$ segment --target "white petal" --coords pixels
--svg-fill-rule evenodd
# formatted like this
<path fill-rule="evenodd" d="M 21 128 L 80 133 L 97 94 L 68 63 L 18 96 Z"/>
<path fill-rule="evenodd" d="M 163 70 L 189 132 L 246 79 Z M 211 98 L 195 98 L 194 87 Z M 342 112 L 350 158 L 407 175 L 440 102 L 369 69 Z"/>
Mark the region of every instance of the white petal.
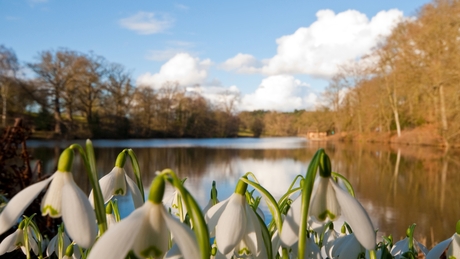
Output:
<path fill-rule="evenodd" d="M 395 243 L 392 249 L 391 250 L 391 255 L 395 256 L 398 255 L 402 254 L 407 251 L 409 250 L 409 238 L 405 238 Z"/>
<path fill-rule="evenodd" d="M 442 254 L 449 246 L 452 242 L 453 241 L 453 237 L 443 241 L 432 248 L 426 256 L 426 259 L 439 259 Z"/>
<path fill-rule="evenodd" d="M 18 231 L 20 230 L 16 230 L 16 231 L 6 237 L 0 244 L 0 255 L 10 252 L 16 249 L 16 243 L 19 232 Z"/>
<path fill-rule="evenodd" d="M 69 238 L 65 232 L 62 233 L 63 243 L 63 248 L 59 256 L 58 253 L 58 235 L 55 235 L 51 240 L 49 243 L 47 248 L 46 251 L 47 256 L 50 257 L 54 252 L 58 258 L 62 257 L 65 255 L 65 251 L 67 247 L 71 244 L 71 242 Z"/>
<path fill-rule="evenodd" d="M 338 237 L 338 233 L 335 230 L 331 229 L 333 230 L 329 230 L 324 234 L 323 245 L 325 253 L 327 256 L 331 257 L 332 248 L 335 241 Z"/>
<path fill-rule="evenodd" d="M 272 246 L 272 255 L 276 255 L 281 246 L 281 242 L 279 234 L 278 229 L 276 229 L 272 236 L 271 240 Z"/>
<path fill-rule="evenodd" d="M 313 238 L 307 238 L 306 242 L 306 246 L 305 256 L 308 258 L 317 259 L 321 259 L 321 253 L 320 249 L 316 243 L 315 243 Z M 346 258 L 345 256 L 344 258 Z"/>
<path fill-rule="evenodd" d="M 260 207 L 257 207 L 256 211 L 259 216 L 261 217 L 262 221 L 266 222 L 265 221 L 265 217 L 264 213 Z"/>
<path fill-rule="evenodd" d="M 202 212 L 204 213 L 202 214 L 206 214 L 208 210 L 212 207 L 213 207 L 213 202 L 211 198 L 208 202 L 208 203 L 204 208 Z M 218 204 L 220 202 L 217 198 L 217 203 L 215 204 Z"/>
<path fill-rule="evenodd" d="M 335 220 L 340 214 L 339 204 L 338 203 L 332 186 L 330 185 L 329 178 L 320 177 L 318 187 L 316 190 L 315 194 L 312 199 L 310 209 L 310 215 L 323 222 L 328 216 L 331 220 Z"/>
<path fill-rule="evenodd" d="M 54 178 L 51 183 L 41 202 L 41 211 L 43 216 L 48 215 L 51 217 L 56 218 L 61 217 L 62 209 L 61 210 L 62 200 L 62 189 L 64 184 L 71 175 L 71 173 L 67 172 L 62 172 L 58 171 L 54 174 Z"/>
<path fill-rule="evenodd" d="M 375 249 L 376 241 L 376 234 L 374 228 L 370 219 L 367 213 L 359 202 L 346 191 L 340 187 L 330 178 L 330 182 L 336 194 L 337 199 L 340 205 L 342 212 L 348 223 L 351 227 L 357 239 L 365 249 L 369 250 Z"/>
<path fill-rule="evenodd" d="M 110 228 L 112 227 L 117 223 L 114 215 L 112 213 L 110 214 L 106 214 L 107 227 Z"/>
<path fill-rule="evenodd" d="M 168 213 L 163 209 L 163 216 L 166 221 L 166 223 L 172 234 L 175 242 L 176 242 L 182 254 L 184 259 L 193 259 L 200 258 L 201 256 L 196 237 L 193 231 L 187 226 L 180 222 L 174 218 Z"/>
<path fill-rule="evenodd" d="M 124 169 L 119 167 L 113 167 L 115 168 L 111 171 L 115 173 L 115 180 L 114 184 L 113 195 L 125 195 L 127 192 L 125 176 L 126 176 L 126 173 Z"/>
<path fill-rule="evenodd" d="M 244 240 L 253 255 L 259 256 L 261 252 L 265 250 L 260 223 L 258 217 L 252 208 L 246 202 L 246 209 L 247 223 L 246 232 L 243 237 Z"/>
<path fill-rule="evenodd" d="M 460 237 L 458 234 L 454 234 L 453 236 L 453 240 L 450 246 L 449 247 L 447 254 L 450 256 L 454 256 L 456 258 L 460 258 Z"/>
<path fill-rule="evenodd" d="M 218 249 L 223 254 L 227 255 L 232 252 L 235 247 L 241 240 L 243 236 L 246 225 L 245 205 L 246 201 L 244 196 L 240 194 L 234 193 L 230 196 L 229 201 L 216 226 L 216 241 Z"/>
<path fill-rule="evenodd" d="M 76 242 L 80 247 L 88 249 L 93 245 L 97 235 L 97 229 L 95 213 L 86 196 L 80 188 L 75 183 L 72 177 L 70 177 L 64 186 L 62 192 L 63 197 L 62 202 L 62 218 L 67 232 L 72 240 Z"/>
<path fill-rule="evenodd" d="M 343 244 L 344 248 L 345 249 L 342 249 L 340 253 L 339 258 L 357 258 L 360 253 L 365 252 L 365 249 L 362 247 L 360 243 L 353 234 L 350 234 L 351 238 L 350 238 Z"/>
<path fill-rule="evenodd" d="M 141 207 L 148 211 L 146 219 L 138 223 L 142 225 L 137 235 L 133 246 L 133 250 L 137 256 L 143 258 L 151 256 L 155 258 L 160 258 L 164 256 L 168 249 L 170 235 L 164 218 L 162 213 L 166 213 L 164 208 L 162 204 L 155 204 L 149 201 Z"/>
<path fill-rule="evenodd" d="M 53 179 L 54 175 L 44 180 L 29 186 L 18 193 L 14 196 L 4 208 L 0 215 L 0 235 L 2 234 L 12 227 L 18 220 L 25 210 L 32 202 L 38 195 L 49 183 Z"/>
<path fill-rule="evenodd" d="M 213 206 L 206 212 L 205 216 L 205 220 L 207 224 L 209 231 L 212 232 L 215 228 L 217 224 L 219 219 L 224 211 L 230 199 L 230 196 L 229 198 L 223 201 L 218 203 Z"/>
<path fill-rule="evenodd" d="M 28 239 L 30 248 L 31 248 L 35 255 L 38 255 L 38 246 L 37 242 L 34 238 L 34 236 L 32 232 L 32 228 L 30 227 L 28 227 Z"/>
<path fill-rule="evenodd" d="M 177 244 L 174 244 L 171 248 L 166 254 L 164 258 L 165 259 L 183 259 L 184 257 L 181 252 Z M 199 258 L 198 256 L 197 258 Z"/>
<path fill-rule="evenodd" d="M 349 234 L 349 235 L 339 237 L 336 241 L 333 248 L 332 249 L 332 255 L 335 259 L 335 257 L 344 258 L 357 258 L 358 254 L 365 251 L 364 250 L 364 249 L 356 238 L 357 237 L 353 234 Z"/>
<path fill-rule="evenodd" d="M 106 203 L 113 197 L 114 193 L 115 184 L 116 172 L 113 170 L 117 167 L 115 167 L 111 172 L 102 177 L 99 181 L 99 183 L 104 202 L 105 203 Z M 91 191 L 90 196 L 91 203 L 93 203 L 92 193 Z"/>
<path fill-rule="evenodd" d="M 301 206 L 302 204 L 300 195 L 292 204 L 284 219 L 282 229 L 281 236 L 280 234 L 281 244 L 285 247 L 290 247 L 294 245 L 298 240 L 298 236 L 299 228 L 301 217 Z"/>
<path fill-rule="evenodd" d="M 140 191 L 137 185 L 131 178 L 126 175 L 125 174 L 126 184 L 127 182 L 128 191 L 131 195 L 134 205 L 135 208 L 138 208 L 142 206 L 144 202 L 143 201 L 143 196 Z"/>
<path fill-rule="evenodd" d="M 49 242 L 46 250 L 46 254 L 47 256 L 51 256 L 52 253 L 54 253 L 57 247 L 57 239 L 58 235 L 55 235 Z"/>
<path fill-rule="evenodd" d="M 142 221 L 148 221 L 148 208 L 143 206 L 134 211 L 127 217 L 105 232 L 97 241 L 91 250 L 87 259 L 99 259 L 101 258 L 124 259 L 128 253 L 132 248 L 142 226 Z"/>
<path fill-rule="evenodd" d="M 429 250 L 422 244 L 416 240 L 414 239 L 415 244 L 419 247 L 420 251 L 426 256 L 426 254 L 427 254 Z"/>

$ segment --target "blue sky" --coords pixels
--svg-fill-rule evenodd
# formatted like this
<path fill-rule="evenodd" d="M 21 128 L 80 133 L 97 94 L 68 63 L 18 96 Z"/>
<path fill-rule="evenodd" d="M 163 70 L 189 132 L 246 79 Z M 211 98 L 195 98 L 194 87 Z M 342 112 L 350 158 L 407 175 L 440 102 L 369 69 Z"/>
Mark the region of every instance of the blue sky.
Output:
<path fill-rule="evenodd" d="M 223 92 L 241 95 L 238 107 L 243 110 L 262 109 L 288 111 L 314 107 L 328 83 L 328 78 L 336 72 L 338 65 L 357 59 L 369 52 L 381 36 L 387 35 L 396 22 L 406 17 L 415 16 L 418 8 L 429 2 L 425 0 L 397 1 L 332 0 L 318 1 L 263 1 L 259 0 L 231 1 L 118 1 L 0 0 L 0 43 L 14 50 L 21 62 L 37 62 L 38 52 L 65 48 L 86 53 L 93 52 L 104 57 L 109 61 L 122 64 L 132 75 L 138 86 L 159 88 L 167 81 L 177 81 L 189 91 L 197 91 L 215 102 Z"/>

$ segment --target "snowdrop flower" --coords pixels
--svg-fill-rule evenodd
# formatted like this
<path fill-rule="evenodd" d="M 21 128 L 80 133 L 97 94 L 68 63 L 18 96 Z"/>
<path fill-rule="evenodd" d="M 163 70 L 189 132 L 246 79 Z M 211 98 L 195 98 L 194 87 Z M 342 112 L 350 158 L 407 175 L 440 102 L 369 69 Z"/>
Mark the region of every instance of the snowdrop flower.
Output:
<path fill-rule="evenodd" d="M 217 245 L 218 251 L 229 258 L 233 255 L 237 257 L 242 256 L 251 256 L 254 258 L 266 258 L 266 251 L 262 238 L 261 229 L 258 217 L 252 208 L 248 204 L 245 197 L 245 193 L 247 188 L 247 184 L 240 180 L 237 185 L 234 193 L 227 199 L 211 207 L 205 215 L 205 219 L 211 232 L 215 229 L 215 240 Z"/>
<path fill-rule="evenodd" d="M 40 193 L 44 189 L 49 185 L 49 187 L 42 200 L 41 205 L 42 216 L 48 215 L 54 218 L 61 217 L 66 226 L 68 233 L 73 240 L 78 243 L 80 247 L 89 248 L 94 243 L 97 233 L 96 217 L 93 209 L 86 196 L 83 192 L 76 184 L 70 171 L 74 155 L 73 150 L 69 148 L 63 151 L 59 159 L 58 170 L 49 178 L 34 184 L 24 189 L 13 197 L 0 215 L 0 234 L 2 234 L 14 225 L 25 210 Z"/>
<path fill-rule="evenodd" d="M 331 257 L 331 256 L 333 245 L 335 241 L 339 236 L 339 234 L 334 228 L 334 227 L 333 223 L 330 223 L 330 224 L 323 236 L 321 251 L 323 257 L 325 258 L 327 257 Z"/>
<path fill-rule="evenodd" d="M 460 258 L 460 221 L 458 221 L 457 224 L 456 228 L 456 232 L 452 237 L 448 239 L 443 241 L 430 250 L 426 256 L 426 259 L 438 259 L 442 256 L 445 251 L 445 258 L 450 258 L 451 256 L 455 258 Z"/>
<path fill-rule="evenodd" d="M 106 204 L 113 196 L 120 195 L 124 196 L 128 193 L 131 194 L 135 209 L 143 205 L 143 197 L 138 187 L 134 181 L 128 176 L 123 168 L 126 160 L 126 152 L 121 152 L 118 156 L 114 167 L 111 172 L 110 172 L 99 180 L 100 185 L 103 198 Z M 94 207 L 93 192 L 91 191 L 89 198 L 90 202 Z"/>
<path fill-rule="evenodd" d="M 181 252 L 185 259 L 193 259 L 200 258 L 200 253 L 197 241 L 192 230 L 169 214 L 166 210 L 162 203 L 165 186 L 165 179 L 161 176 L 157 176 L 153 181 L 150 190 L 149 199 L 139 208 L 134 211 L 127 217 L 110 228 L 101 237 L 93 247 L 87 259 L 112 258 L 125 258 L 129 251 L 132 249 L 136 256 L 142 258 L 148 257 L 159 258 L 163 258 L 169 247 L 170 231 Z"/>
<path fill-rule="evenodd" d="M 321 251 L 319 247 L 315 242 L 313 237 L 309 237 L 306 239 L 305 250 L 306 252 L 304 256 L 305 259 L 322 259 Z M 296 242 L 292 247 L 292 253 L 291 251 L 292 258 L 297 258 L 298 256 L 298 245 Z"/>
<path fill-rule="evenodd" d="M 365 254 L 366 250 L 357 239 L 354 233 L 352 233 L 348 235 L 344 235 L 339 237 L 334 241 L 331 253 L 333 259 L 334 258 L 357 258 L 361 254 Z"/>
<path fill-rule="evenodd" d="M 71 244 L 71 240 L 70 239 L 65 232 L 63 228 L 63 225 L 61 225 L 58 231 L 58 234 L 53 237 L 48 244 L 46 251 L 46 255 L 50 258 L 53 253 L 59 258 L 62 258 L 65 254 L 65 249 Z M 63 245 L 60 249 L 59 244 L 59 238 L 63 239 L 62 240 L 62 245 Z"/>
<path fill-rule="evenodd" d="M 395 259 L 399 259 L 405 252 L 412 251 L 418 254 L 419 250 L 420 251 L 425 255 L 428 253 L 428 249 L 423 245 L 417 241 L 413 237 L 413 233 L 415 226 L 415 224 L 414 224 L 408 228 L 406 232 L 406 237 L 403 239 L 394 244 L 390 252 L 392 256 L 394 256 Z M 412 239 L 412 244 L 410 243 L 411 241 Z M 413 249 L 410 248 L 412 247 Z"/>
<path fill-rule="evenodd" d="M 331 220 L 335 220 L 339 215 L 343 214 L 347 222 L 353 230 L 354 235 L 361 244 L 368 250 L 374 250 L 376 243 L 376 235 L 371 221 L 367 213 L 359 202 L 346 191 L 341 188 L 331 177 L 326 177 L 320 176 L 319 180 L 319 184 L 311 203 L 310 214 L 317 219 L 324 221 L 328 216 Z"/>
<path fill-rule="evenodd" d="M 29 253 L 26 249 L 26 242 L 28 242 L 28 246 L 34 253 L 34 254 L 38 255 L 38 246 L 37 242 L 34 238 L 33 232 L 30 226 L 27 227 L 28 239 L 27 237 L 27 241 L 24 236 L 24 219 L 20 224 L 17 230 L 10 235 L 5 238 L 0 244 L 0 255 L 11 252 L 18 248 L 21 248 L 22 252 L 27 255 Z"/>

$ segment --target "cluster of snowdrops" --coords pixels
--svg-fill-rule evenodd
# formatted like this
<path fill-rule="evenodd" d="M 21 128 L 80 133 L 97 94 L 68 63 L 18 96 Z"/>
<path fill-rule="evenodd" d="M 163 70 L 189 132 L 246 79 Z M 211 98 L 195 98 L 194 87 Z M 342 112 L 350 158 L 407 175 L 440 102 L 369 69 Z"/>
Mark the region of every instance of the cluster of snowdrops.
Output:
<path fill-rule="evenodd" d="M 149 187 L 148 196 L 144 192 L 138 162 L 132 149 L 123 150 L 118 156 L 112 171 L 98 180 L 92 142 L 88 140 L 84 148 L 76 143 L 64 150 L 59 159 L 57 171 L 49 177 L 24 189 L 0 207 L 0 235 L 15 227 L 14 232 L 0 243 L 0 255 L 21 248 L 27 258 L 37 257 L 78 258 L 96 259 L 101 258 L 183 258 L 187 259 L 232 258 L 336 258 L 344 259 L 375 258 L 460 258 L 460 223 L 453 236 L 440 243 L 429 251 L 413 238 L 415 224 L 408 227 L 406 238 L 396 242 L 389 236 L 385 236 L 377 243 L 377 232 L 364 208 L 354 197 L 353 188 L 346 178 L 332 170 L 329 158 L 323 149 L 318 150 L 312 159 L 305 175 L 298 175 L 284 195 L 278 201 L 259 183 L 253 174 L 249 173 L 240 178 L 232 195 L 221 201 L 217 200 L 217 191 L 214 182 L 211 188 L 209 202 L 205 208 L 200 207 L 184 185 L 184 181 L 169 169 L 158 172 Z M 42 216 L 61 217 L 63 223 L 59 226 L 57 235 L 50 240 L 43 237 L 34 221 L 35 215 L 23 215 L 24 211 L 41 192 L 47 189 L 41 203 Z M 93 189 L 88 197 L 74 182 L 71 171 L 75 153 L 80 153 Z M 135 208 L 127 217 L 120 219 L 116 196 L 131 194 Z M 164 197 L 166 185 L 174 187 L 174 199 L 166 203 Z M 131 179 L 123 169 L 128 157 L 132 164 L 135 180 Z M 271 214 L 271 219 L 268 223 L 259 206 L 260 202 L 265 202 Z"/>

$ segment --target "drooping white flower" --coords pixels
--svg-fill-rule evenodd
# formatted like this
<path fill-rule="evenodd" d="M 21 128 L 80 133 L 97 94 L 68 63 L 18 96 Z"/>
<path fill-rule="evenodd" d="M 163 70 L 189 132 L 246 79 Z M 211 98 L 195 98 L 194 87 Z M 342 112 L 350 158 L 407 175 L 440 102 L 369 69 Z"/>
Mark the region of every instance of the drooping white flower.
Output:
<path fill-rule="evenodd" d="M 347 235 L 343 235 L 339 237 L 334 241 L 331 253 L 333 259 L 334 258 L 357 258 L 361 254 L 365 254 L 366 250 L 357 239 L 354 233 L 352 233 Z"/>
<path fill-rule="evenodd" d="M 99 182 L 101 189 L 102 194 L 105 204 L 114 196 L 119 195 L 126 195 L 127 193 L 131 194 L 135 209 L 143 205 L 143 196 L 135 182 L 127 175 L 123 167 L 115 166 L 112 171 L 100 179 Z M 93 192 L 91 191 L 89 198 L 90 202 L 94 207 Z"/>
<path fill-rule="evenodd" d="M 376 235 L 371 221 L 367 213 L 359 202 L 346 191 L 341 188 L 331 177 L 324 177 L 320 176 L 318 187 L 312 199 L 310 209 L 310 214 L 317 219 L 322 220 L 329 218 L 332 220 L 337 219 L 339 215 L 343 215 L 346 221 L 351 227 L 355 236 L 364 247 L 368 250 L 374 249 L 376 244 Z M 302 197 L 300 195 L 292 204 L 290 209 L 287 214 L 283 224 L 283 229 L 281 235 L 282 243 L 287 246 L 292 246 L 293 243 L 297 241 L 301 217 L 301 201 Z"/>
<path fill-rule="evenodd" d="M 450 256 L 452 256 L 456 258 L 460 258 L 460 235 L 456 232 L 452 237 L 448 239 L 441 242 L 431 249 L 426 256 L 426 259 L 439 259 L 444 252 L 446 257 L 444 258 L 450 258 Z"/>
<path fill-rule="evenodd" d="M 313 237 L 309 237 L 306 239 L 305 246 L 305 250 L 304 259 L 322 259 L 321 251 L 319 247 L 315 242 Z M 295 243 L 292 247 L 291 258 L 298 258 L 298 243 Z"/>
<path fill-rule="evenodd" d="M 17 230 L 5 238 L 4 239 L 0 244 L 0 255 L 11 252 L 19 248 L 21 249 L 24 254 L 27 254 L 26 246 L 26 242 L 28 242 L 29 249 L 31 249 L 34 253 L 34 254 L 38 255 L 38 246 L 37 242 L 34 237 L 31 227 L 27 227 L 28 238 L 25 241 L 24 233 L 24 229 L 20 227 Z"/>
<path fill-rule="evenodd" d="M 409 251 L 409 245 L 410 239 L 407 237 L 403 239 L 394 244 L 390 252 L 392 256 L 394 256 L 395 259 L 399 259 L 405 252 Z M 418 251 L 421 251 L 425 256 L 428 252 L 428 250 L 423 244 L 419 243 L 414 237 L 413 241 L 413 245 L 418 253 Z"/>
<path fill-rule="evenodd" d="M 46 256 L 51 257 L 53 253 L 59 258 L 62 258 L 65 254 L 66 247 L 67 247 L 71 244 L 71 240 L 70 239 L 65 232 L 66 231 L 60 231 L 50 240 L 46 249 Z M 62 245 L 63 245 L 60 249 L 59 244 L 59 238 L 63 239 L 62 240 Z"/>
<path fill-rule="evenodd" d="M 73 158 L 73 150 L 67 149 L 62 152 L 59 160 L 58 169 L 53 175 L 46 179 L 30 186 L 24 189 L 14 196 L 4 209 L 0 215 L 0 234 L 2 234 L 14 225 L 25 210 L 40 193 L 44 189 L 51 183 L 41 202 L 41 210 L 43 216 L 48 215 L 55 218 L 61 217 L 66 226 L 69 236 L 83 248 L 89 248 L 94 243 L 97 233 L 96 217 L 93 209 L 86 196 L 83 192 L 76 184 L 70 171 Z"/>
<path fill-rule="evenodd" d="M 161 192 L 161 197 L 153 199 L 149 198 L 142 206 L 134 211 L 127 217 L 116 224 L 103 234 L 93 247 L 87 259 L 112 258 L 112 259 L 121 258 L 125 258 L 129 251 L 132 250 L 139 257 L 143 258 L 148 257 L 159 258 L 163 258 L 168 249 L 170 234 L 171 233 L 173 237 L 185 259 L 193 259 L 200 258 L 200 253 L 197 242 L 193 231 L 168 213 L 161 202 L 164 190 L 164 181 L 161 177 L 157 177 L 152 184 L 150 193 Z"/>
<path fill-rule="evenodd" d="M 235 191 L 229 198 L 211 207 L 205 215 L 205 219 L 211 232 L 215 229 L 215 234 L 217 247 L 220 252 L 228 257 L 234 255 L 237 257 L 244 255 L 250 255 L 254 258 L 262 258 L 266 257 L 266 251 L 261 234 L 261 229 L 258 217 L 252 208 L 247 202 L 245 196 Z M 245 187 L 243 194 L 246 189 Z"/>

